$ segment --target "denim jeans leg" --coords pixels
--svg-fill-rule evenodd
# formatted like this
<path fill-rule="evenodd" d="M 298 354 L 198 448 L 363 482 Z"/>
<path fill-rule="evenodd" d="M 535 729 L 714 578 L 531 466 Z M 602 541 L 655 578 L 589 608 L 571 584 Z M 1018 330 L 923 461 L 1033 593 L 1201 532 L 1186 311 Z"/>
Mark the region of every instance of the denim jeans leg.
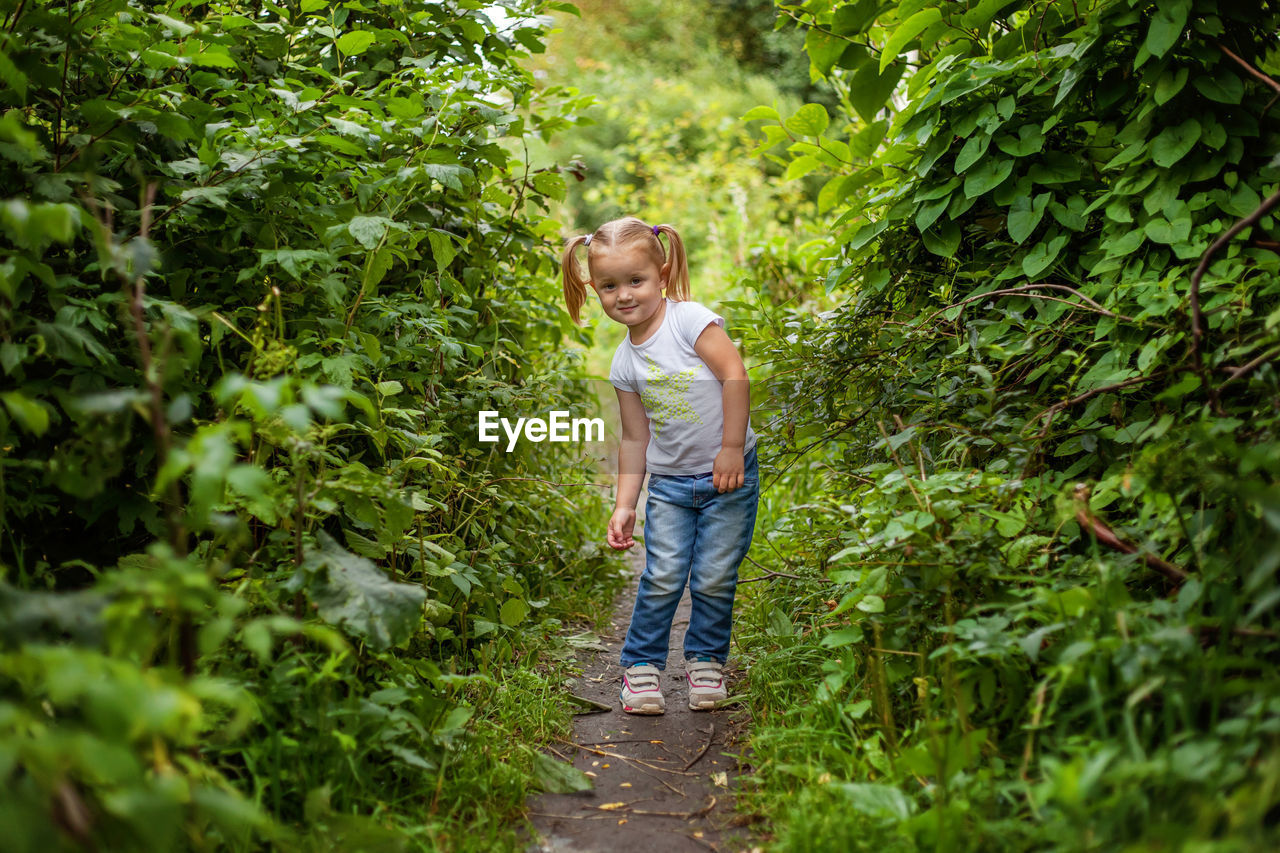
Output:
<path fill-rule="evenodd" d="M 672 621 L 690 574 L 698 513 L 691 504 L 692 491 L 688 477 L 650 477 L 644 531 L 646 566 L 641 576 L 635 605 L 621 655 L 621 664 L 626 667 L 641 663 L 651 663 L 664 670 L 667 661 Z"/>
<path fill-rule="evenodd" d="M 709 477 L 698 481 L 696 488 L 697 500 L 700 504 L 690 580 L 691 614 L 683 648 L 685 659 L 709 657 L 723 663 L 727 660 L 731 638 L 732 616 L 739 567 L 749 550 L 758 508 L 759 484 L 754 449 L 748 454 L 744 485 L 730 492 L 718 493 Z"/>

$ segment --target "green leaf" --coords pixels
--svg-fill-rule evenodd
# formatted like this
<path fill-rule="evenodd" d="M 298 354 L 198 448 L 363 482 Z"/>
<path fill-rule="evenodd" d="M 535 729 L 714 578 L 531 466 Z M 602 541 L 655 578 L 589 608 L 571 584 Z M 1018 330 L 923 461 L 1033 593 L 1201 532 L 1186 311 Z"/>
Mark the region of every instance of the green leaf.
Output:
<path fill-rule="evenodd" d="M 1201 132 L 1201 124 L 1195 119 L 1189 119 L 1176 126 L 1166 128 L 1151 142 L 1152 161 L 1163 168 L 1169 168 L 1188 154 L 1199 140 Z"/>
<path fill-rule="evenodd" d="M 951 195 L 945 195 L 940 198 L 923 202 L 917 209 L 915 220 L 916 227 L 922 233 L 928 230 L 937 220 L 946 209 L 951 201 Z"/>
<path fill-rule="evenodd" d="M 1186 242 L 1190 236 L 1192 225 L 1190 218 L 1185 216 L 1170 222 L 1163 217 L 1157 216 L 1146 223 L 1144 230 L 1147 237 L 1154 242 L 1169 245 Z"/>
<path fill-rule="evenodd" d="M 185 37 L 194 34 L 196 28 L 185 22 L 160 13 L 152 13 L 150 16 L 166 30 L 180 37 Z"/>
<path fill-rule="evenodd" d="M 534 176 L 532 182 L 535 190 L 542 195 L 560 201 L 564 200 L 567 190 L 565 180 L 561 174 L 554 172 L 543 172 Z"/>
<path fill-rule="evenodd" d="M 1157 4 L 1149 26 L 1144 46 L 1151 55 L 1162 58 L 1178 40 L 1186 26 L 1191 6 L 1191 0 L 1162 0 Z"/>
<path fill-rule="evenodd" d="M 1128 366 L 1130 351 L 1115 349 L 1107 352 L 1085 373 L 1074 389 L 1076 393 L 1081 393 L 1121 382 L 1136 376 L 1136 371 Z"/>
<path fill-rule="evenodd" d="M 882 72 L 894 61 L 907 45 L 929 27 L 942 19 L 942 12 L 937 8 L 928 8 L 915 13 L 895 29 L 893 33 L 886 41 L 880 55 L 879 70 Z"/>
<path fill-rule="evenodd" d="M 317 605 L 320 617 L 330 624 L 338 626 L 364 639 L 376 648 L 389 648 L 408 639 L 420 624 L 426 593 L 419 585 L 393 582 L 369 560 L 350 553 L 321 529 L 317 534 L 318 547 L 308 550 L 303 563 L 288 585 L 288 589 L 295 591 L 304 589 L 311 601 Z"/>
<path fill-rule="evenodd" d="M 958 249 L 961 239 L 961 232 L 959 226 L 954 222 L 949 220 L 921 234 L 925 246 L 930 252 L 943 257 L 953 257 Z"/>
<path fill-rule="evenodd" d="M 823 164 L 818 158 L 811 155 L 803 155 L 791 161 L 784 176 L 784 180 L 789 181 L 796 180 L 819 168 L 823 168 Z"/>
<path fill-rule="evenodd" d="M 1038 124 L 1027 124 L 1018 128 L 1018 135 L 1016 139 L 1008 134 L 1002 134 L 996 141 L 997 147 L 1003 152 L 1011 156 L 1022 157 L 1037 153 L 1044 147 L 1045 135 Z"/>
<path fill-rule="evenodd" d="M 809 30 L 805 40 L 805 50 L 809 55 L 813 69 L 823 76 L 828 74 L 848 45 L 848 40 L 815 27 Z"/>
<path fill-rule="evenodd" d="M 866 595 L 856 605 L 857 609 L 865 613 L 882 613 L 885 609 L 885 603 L 883 598 L 878 595 Z"/>
<path fill-rule="evenodd" d="M 570 764 L 539 752 L 534 752 L 533 774 L 541 789 L 547 793 L 564 794 L 584 792 L 592 790 L 592 779 Z"/>
<path fill-rule="evenodd" d="M 862 33 L 874 20 L 879 10 L 879 0 L 856 0 L 840 6 L 835 10 L 831 26 L 833 31 L 842 35 L 850 35 Z"/>
<path fill-rule="evenodd" d="M 182 60 L 178 56 L 156 49 L 149 49 L 143 51 L 139 57 L 147 67 L 155 69 L 167 69 L 177 67 L 182 64 Z"/>
<path fill-rule="evenodd" d="M 900 823 L 908 820 L 916 809 L 913 802 L 898 788 L 892 785 L 867 783 L 844 783 L 831 786 L 843 793 L 852 808 L 856 811 L 874 818 Z"/>
<path fill-rule="evenodd" d="M 1047 241 L 1042 241 L 1032 246 L 1023 259 L 1022 264 L 1023 273 L 1029 278 L 1035 278 L 1051 266 L 1069 240 L 1069 234 L 1060 234 Z"/>
<path fill-rule="evenodd" d="M 993 189 L 1003 183 L 1011 174 L 1013 167 L 1013 160 L 1009 159 L 991 157 L 984 160 L 975 168 L 966 175 L 964 186 L 965 197 L 974 198 Z"/>
<path fill-rule="evenodd" d="M 875 62 L 868 61 L 855 72 L 849 85 L 849 95 L 850 103 L 864 122 L 869 123 L 874 121 L 894 91 L 903 74 L 906 67 L 904 63 L 895 63 L 886 70 L 880 70 Z"/>
<path fill-rule="evenodd" d="M 755 106 L 739 119 L 744 122 L 765 119 L 777 120 L 780 121 L 780 116 L 775 108 L 767 106 Z"/>
<path fill-rule="evenodd" d="M 1043 216 L 1046 206 L 1052 197 L 1052 193 L 1046 192 L 1036 196 L 1034 201 L 1026 196 L 1020 196 L 1014 200 L 1007 218 L 1007 228 L 1011 238 L 1017 243 L 1021 244 L 1033 233 Z"/>
<path fill-rule="evenodd" d="M 966 141 L 956 158 L 954 166 L 954 173 L 961 174 L 985 155 L 992 140 L 991 135 L 981 134 L 975 134 Z"/>
<path fill-rule="evenodd" d="M 377 248 L 392 223 L 389 218 L 378 216 L 365 216 L 361 215 L 353 218 L 348 224 L 348 231 L 361 245 L 370 250 Z"/>
<path fill-rule="evenodd" d="M 1020 515 L 988 509 L 981 512 L 996 522 L 996 531 L 1005 538 L 1012 538 L 1018 535 L 1026 526 L 1026 518 Z"/>
<path fill-rule="evenodd" d="M 499 616 L 501 623 L 509 627 L 519 624 L 528 616 L 530 609 L 528 605 L 524 600 L 517 598 L 510 598 L 504 602 L 500 609 Z"/>
<path fill-rule="evenodd" d="M 0 81 L 15 92 L 22 101 L 26 99 L 30 79 L 17 67 L 4 50 L 0 50 Z"/>
<path fill-rule="evenodd" d="M 49 412 L 38 402 L 29 398 L 19 391 L 8 391 L 0 395 L 8 412 L 15 422 L 26 432 L 35 436 L 41 436 L 47 431 L 50 423 Z"/>
<path fill-rule="evenodd" d="M 784 122 L 785 129 L 798 136 L 819 136 L 829 127 L 829 116 L 825 107 L 820 104 L 809 103 L 802 106 Z"/>
<path fill-rule="evenodd" d="M 1001 10 L 1017 1 L 1015 0 L 982 0 L 976 4 L 971 4 L 970 8 L 963 13 L 962 22 L 965 27 L 982 31 L 995 19 Z"/>
<path fill-rule="evenodd" d="M 212 46 L 207 49 L 198 53 L 188 55 L 187 57 L 193 65 L 206 67 L 230 69 L 234 70 L 239 68 L 237 62 L 227 51 L 225 47 L 219 46 Z"/>
<path fill-rule="evenodd" d="M 374 33 L 363 30 L 352 30 L 337 39 L 336 44 L 339 51 L 344 54 L 350 56 L 358 55 L 364 52 L 376 42 L 377 38 Z"/>
<path fill-rule="evenodd" d="M 1189 76 L 1189 70 L 1186 66 L 1175 69 L 1167 69 L 1163 71 L 1156 84 L 1153 97 L 1157 105 L 1165 104 L 1182 90 Z"/>
<path fill-rule="evenodd" d="M 1138 228 L 1130 231 L 1120 237 L 1107 240 L 1103 244 L 1107 257 L 1122 257 L 1131 254 L 1141 246 L 1145 237 L 1145 230 Z"/>
<path fill-rule="evenodd" d="M 817 201 L 819 212 L 824 213 L 830 210 L 843 199 L 845 192 L 845 187 L 849 178 L 844 175 L 837 175 L 825 182 L 819 193 Z"/>
<path fill-rule="evenodd" d="M 229 427 L 224 423 L 217 423 L 199 429 L 186 448 L 192 463 L 189 490 L 189 513 L 196 526 L 204 526 L 215 505 L 223 502 L 228 471 L 235 462 L 235 448 L 231 440 Z"/>
<path fill-rule="evenodd" d="M 457 251 L 453 243 L 452 235 L 447 232 L 437 229 L 432 229 L 428 234 L 428 240 L 431 247 L 432 256 L 435 262 L 437 272 L 443 273 L 456 257 Z"/>
<path fill-rule="evenodd" d="M 323 134 L 315 137 L 315 141 L 341 153 L 358 156 L 364 154 L 367 149 L 363 146 L 342 137 L 331 134 Z"/>
<path fill-rule="evenodd" d="M 443 185 L 460 192 L 464 191 L 463 179 L 472 180 L 475 174 L 469 169 L 463 166 L 454 164 L 444 164 L 428 163 L 421 167 L 423 172 Z"/>
<path fill-rule="evenodd" d="M 1197 77 L 1194 83 L 1197 90 L 1210 100 L 1227 104 L 1238 104 L 1242 101 L 1245 89 L 1243 81 L 1234 73 L 1220 65 L 1217 73 L 1213 78 L 1203 77 Z"/>

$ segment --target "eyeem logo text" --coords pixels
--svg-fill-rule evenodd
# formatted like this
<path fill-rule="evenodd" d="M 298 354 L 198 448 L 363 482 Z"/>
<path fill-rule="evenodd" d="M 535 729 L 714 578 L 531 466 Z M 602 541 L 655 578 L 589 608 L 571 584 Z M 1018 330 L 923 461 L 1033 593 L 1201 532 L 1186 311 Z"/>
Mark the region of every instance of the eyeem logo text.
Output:
<path fill-rule="evenodd" d="M 497 432 L 499 425 L 509 440 L 505 452 L 513 451 L 522 433 L 525 439 L 538 443 L 546 440 L 558 442 L 604 441 L 604 421 L 600 418 L 569 418 L 570 412 L 562 410 L 550 411 L 550 419 L 519 417 L 514 424 L 506 418 L 500 417 L 497 411 L 486 410 L 479 412 L 478 435 L 481 442 L 497 442 L 501 440 Z"/>

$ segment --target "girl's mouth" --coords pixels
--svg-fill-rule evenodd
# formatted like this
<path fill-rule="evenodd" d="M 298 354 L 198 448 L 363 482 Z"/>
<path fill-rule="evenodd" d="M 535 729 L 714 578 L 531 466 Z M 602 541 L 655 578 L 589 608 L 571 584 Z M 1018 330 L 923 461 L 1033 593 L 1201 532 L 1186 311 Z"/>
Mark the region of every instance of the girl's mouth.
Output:
<path fill-rule="evenodd" d="M 632 305 L 631 306 L 621 307 L 620 306 L 619 311 L 623 312 L 627 312 L 635 309 L 638 306 Z"/>

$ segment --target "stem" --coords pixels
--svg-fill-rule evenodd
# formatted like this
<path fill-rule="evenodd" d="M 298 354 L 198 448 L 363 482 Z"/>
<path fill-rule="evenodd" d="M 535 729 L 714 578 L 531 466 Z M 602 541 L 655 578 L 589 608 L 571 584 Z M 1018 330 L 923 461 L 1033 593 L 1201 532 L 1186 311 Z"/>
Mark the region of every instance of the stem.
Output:
<path fill-rule="evenodd" d="M 1280 191 L 1277 191 L 1262 202 L 1257 209 L 1247 216 L 1239 220 L 1223 234 L 1206 250 L 1192 276 L 1189 293 L 1192 337 L 1190 351 L 1194 367 L 1216 403 L 1217 389 L 1210 385 L 1204 373 L 1201 348 L 1201 342 L 1205 335 L 1203 316 L 1200 303 L 1200 288 L 1202 279 L 1213 256 L 1234 237 L 1242 231 L 1257 223 L 1270 209 L 1280 202 Z"/>

